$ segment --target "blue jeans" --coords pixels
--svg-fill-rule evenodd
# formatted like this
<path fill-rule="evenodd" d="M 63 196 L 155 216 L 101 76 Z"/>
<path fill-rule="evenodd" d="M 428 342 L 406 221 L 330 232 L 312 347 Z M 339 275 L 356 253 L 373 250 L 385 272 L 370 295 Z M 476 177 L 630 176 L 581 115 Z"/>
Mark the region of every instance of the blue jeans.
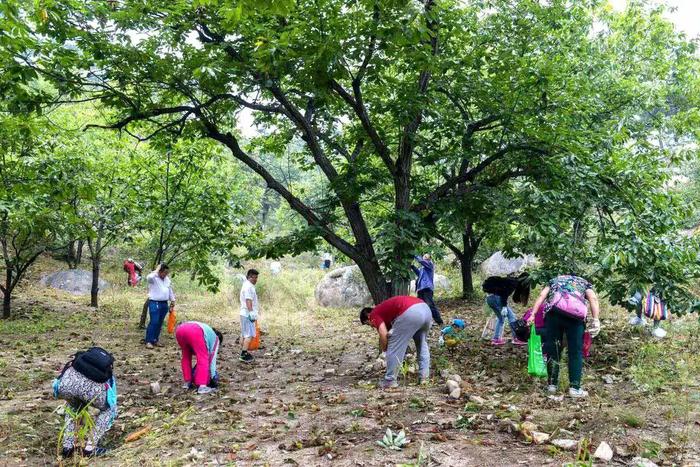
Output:
<path fill-rule="evenodd" d="M 145 339 L 146 343 L 154 344 L 158 342 L 160 333 L 166 316 L 169 311 L 168 301 L 157 301 L 149 300 L 148 305 L 150 320 L 146 331 L 146 335 Z"/>
<path fill-rule="evenodd" d="M 508 320 L 511 330 L 512 337 L 515 338 L 515 332 L 514 334 L 513 323 L 518 320 L 513 311 L 510 307 L 507 307 L 507 302 L 504 304 L 502 298 L 497 295 L 491 294 L 486 297 L 486 302 L 496 315 L 497 321 L 493 338 L 496 339 L 502 334 L 505 323 L 501 311 L 505 305 L 507 308 L 507 314 Z"/>

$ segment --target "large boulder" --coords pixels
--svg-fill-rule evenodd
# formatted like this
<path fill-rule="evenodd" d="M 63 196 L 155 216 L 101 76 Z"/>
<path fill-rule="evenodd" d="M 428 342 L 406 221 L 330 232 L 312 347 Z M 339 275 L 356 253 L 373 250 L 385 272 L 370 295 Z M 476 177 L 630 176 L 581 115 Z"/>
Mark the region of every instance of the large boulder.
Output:
<path fill-rule="evenodd" d="M 534 255 L 525 255 L 511 259 L 505 257 L 499 250 L 481 263 L 480 268 L 481 271 L 484 276 L 506 276 L 510 274 L 521 272 L 528 268 L 535 266 L 537 261 Z"/>
<path fill-rule="evenodd" d="M 443 290 L 447 291 L 450 287 L 450 283 L 449 279 L 445 276 L 440 274 L 435 274 L 433 279 L 434 285 L 435 290 Z M 410 284 L 410 289 L 411 293 L 415 293 L 415 280 L 412 280 Z"/>
<path fill-rule="evenodd" d="M 43 277 L 41 281 L 42 285 L 68 292 L 75 295 L 81 295 L 90 294 L 92 282 L 92 272 L 80 269 L 71 269 L 73 270 L 59 271 Z M 100 291 L 109 287 L 109 283 L 101 279 L 98 284 Z"/>
<path fill-rule="evenodd" d="M 354 308 L 372 305 L 372 299 L 358 266 L 349 266 L 335 269 L 325 275 L 323 279 L 317 285 L 315 291 L 315 297 L 318 304 L 324 307 L 339 308 Z"/>

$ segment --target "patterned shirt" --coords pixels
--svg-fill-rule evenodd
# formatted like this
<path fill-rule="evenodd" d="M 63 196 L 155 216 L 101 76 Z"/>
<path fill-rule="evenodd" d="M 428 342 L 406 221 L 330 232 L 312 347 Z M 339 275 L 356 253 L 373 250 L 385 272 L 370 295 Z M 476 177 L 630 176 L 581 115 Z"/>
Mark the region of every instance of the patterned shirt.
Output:
<path fill-rule="evenodd" d="M 562 293 L 575 294 L 582 298 L 587 305 L 588 303 L 585 297 L 586 297 L 586 290 L 593 288 L 591 284 L 586 280 L 580 277 L 571 275 L 560 275 L 551 280 L 548 284 L 550 289 L 547 298 L 545 308 L 545 312 L 548 312 L 552 307 L 555 294 Z"/>

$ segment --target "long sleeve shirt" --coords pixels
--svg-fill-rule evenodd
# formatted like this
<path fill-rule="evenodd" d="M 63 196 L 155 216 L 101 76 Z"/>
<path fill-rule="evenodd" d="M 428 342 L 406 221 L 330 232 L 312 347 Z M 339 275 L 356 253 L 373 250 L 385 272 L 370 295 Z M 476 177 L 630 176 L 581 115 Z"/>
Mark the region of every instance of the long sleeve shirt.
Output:
<path fill-rule="evenodd" d="M 161 279 L 157 272 L 154 271 L 147 275 L 148 291 L 148 296 L 149 300 L 158 301 L 168 301 L 175 302 L 175 296 L 172 289 L 170 277 L 166 276 L 165 279 Z"/>
<path fill-rule="evenodd" d="M 419 256 L 415 256 L 415 260 L 422 266 L 419 268 L 412 266 L 413 271 L 417 275 L 416 286 L 416 292 L 426 289 L 434 290 L 434 265 L 432 261 L 426 260 Z"/>

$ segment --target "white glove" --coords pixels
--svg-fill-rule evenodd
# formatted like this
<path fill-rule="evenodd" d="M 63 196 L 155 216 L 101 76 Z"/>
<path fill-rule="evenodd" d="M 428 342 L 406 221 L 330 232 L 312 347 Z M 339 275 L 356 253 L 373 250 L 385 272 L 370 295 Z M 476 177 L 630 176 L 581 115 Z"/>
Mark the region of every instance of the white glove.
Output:
<path fill-rule="evenodd" d="M 256 311 L 250 311 L 249 314 L 249 319 L 252 323 L 253 322 L 257 321 L 258 317 L 258 312 Z"/>
<path fill-rule="evenodd" d="M 501 311 L 501 315 L 503 318 L 507 318 L 508 314 L 508 308 L 504 306 Z"/>
<path fill-rule="evenodd" d="M 592 338 L 595 338 L 599 333 L 601 329 L 601 324 L 599 319 L 597 318 L 593 318 L 590 323 L 588 327 L 588 331 Z"/>
<path fill-rule="evenodd" d="M 444 339 L 443 335 L 440 335 L 439 340 L 439 345 L 442 346 L 444 345 Z"/>

